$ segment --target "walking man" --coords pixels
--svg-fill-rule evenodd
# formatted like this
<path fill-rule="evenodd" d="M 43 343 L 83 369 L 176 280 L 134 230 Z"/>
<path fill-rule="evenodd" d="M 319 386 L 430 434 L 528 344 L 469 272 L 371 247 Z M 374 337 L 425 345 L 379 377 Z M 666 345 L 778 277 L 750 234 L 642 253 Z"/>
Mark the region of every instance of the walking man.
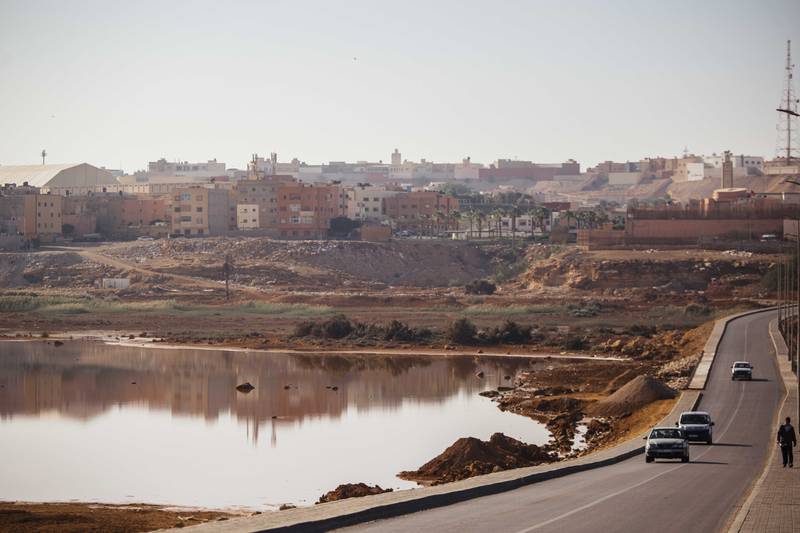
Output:
<path fill-rule="evenodd" d="M 792 447 L 797 445 L 796 433 L 791 423 L 790 417 L 786 417 L 786 423 L 778 428 L 777 440 L 781 450 L 783 461 L 783 467 L 789 466 L 790 468 L 793 467 L 793 452 Z"/>

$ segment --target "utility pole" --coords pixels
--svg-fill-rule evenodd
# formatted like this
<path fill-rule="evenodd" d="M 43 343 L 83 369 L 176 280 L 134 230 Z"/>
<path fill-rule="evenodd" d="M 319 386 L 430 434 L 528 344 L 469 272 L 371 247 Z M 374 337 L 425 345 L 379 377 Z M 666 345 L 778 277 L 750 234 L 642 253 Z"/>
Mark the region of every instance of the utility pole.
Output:
<path fill-rule="evenodd" d="M 230 274 L 232 273 L 233 267 L 230 255 L 226 254 L 224 263 L 223 264 L 223 274 L 225 282 L 226 301 L 229 301 L 230 297 L 229 284 Z"/>

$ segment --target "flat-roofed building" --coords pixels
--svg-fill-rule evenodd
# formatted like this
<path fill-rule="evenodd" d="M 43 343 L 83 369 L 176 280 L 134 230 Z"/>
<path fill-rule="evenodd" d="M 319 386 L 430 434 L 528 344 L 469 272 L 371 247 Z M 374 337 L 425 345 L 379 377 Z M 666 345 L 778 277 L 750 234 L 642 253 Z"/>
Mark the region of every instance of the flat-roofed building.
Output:
<path fill-rule="evenodd" d="M 289 175 L 271 175 L 255 179 L 242 180 L 235 183 L 238 204 L 256 205 L 258 209 L 258 229 L 271 230 L 277 232 L 278 224 L 278 192 L 281 185 L 295 183 L 295 179 Z M 238 223 L 238 211 L 237 214 L 237 227 L 241 228 Z"/>
<path fill-rule="evenodd" d="M 389 198 L 400 193 L 400 191 L 388 190 L 386 188 L 366 185 L 359 185 L 345 188 L 346 212 L 346 216 L 351 219 L 364 221 L 369 220 L 385 220 L 387 217 L 384 211 L 383 202 L 384 198 Z"/>
<path fill-rule="evenodd" d="M 230 227 L 230 190 L 194 186 L 175 189 L 170 199 L 169 215 L 172 233 L 190 236 L 226 235 Z"/>
<path fill-rule="evenodd" d="M 278 209 L 278 229 L 280 237 L 295 239 L 318 239 L 327 237 L 331 219 L 346 216 L 346 207 L 344 193 L 341 186 L 337 184 L 311 184 L 299 182 L 282 184 L 279 188 Z"/>
<path fill-rule="evenodd" d="M 385 212 L 397 229 L 411 229 L 423 227 L 451 227 L 450 215 L 459 208 L 459 202 L 457 198 L 432 191 L 420 191 L 416 192 L 403 193 L 384 199 Z"/>

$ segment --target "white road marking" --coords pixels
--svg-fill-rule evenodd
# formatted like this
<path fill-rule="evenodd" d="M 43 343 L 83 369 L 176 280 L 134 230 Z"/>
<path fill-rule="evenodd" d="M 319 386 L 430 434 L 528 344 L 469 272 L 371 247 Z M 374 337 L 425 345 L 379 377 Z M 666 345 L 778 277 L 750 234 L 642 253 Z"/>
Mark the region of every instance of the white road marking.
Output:
<path fill-rule="evenodd" d="M 515 533 L 526 533 L 543 527 L 593 507 L 614 497 L 623 494 L 648 483 L 664 475 L 683 467 L 688 466 L 688 464 L 681 464 L 662 472 L 628 487 L 602 497 L 595 500 L 561 515 L 518 531 Z M 720 435 L 720 439 L 727 433 L 736 417 L 741 407 L 744 395 L 744 383 L 739 381 L 739 392 L 737 404 L 726 426 Z M 710 447 L 697 456 L 698 460 L 714 449 Z M 745 338 L 746 340 L 750 322 L 745 325 Z M 745 340 L 745 351 L 747 351 L 747 341 Z"/>

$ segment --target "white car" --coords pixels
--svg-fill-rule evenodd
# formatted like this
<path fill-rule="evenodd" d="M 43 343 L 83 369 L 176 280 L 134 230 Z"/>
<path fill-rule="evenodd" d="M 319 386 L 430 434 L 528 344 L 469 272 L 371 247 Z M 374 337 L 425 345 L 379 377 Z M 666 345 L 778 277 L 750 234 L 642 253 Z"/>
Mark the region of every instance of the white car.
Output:
<path fill-rule="evenodd" d="M 648 463 L 652 462 L 657 458 L 662 458 L 681 459 L 682 462 L 689 462 L 689 444 L 685 433 L 682 429 L 673 427 L 657 427 L 652 429 L 646 438 L 647 442 L 645 448 L 645 461 Z"/>
<path fill-rule="evenodd" d="M 737 361 L 732 364 L 731 370 L 731 380 L 741 379 L 752 380 L 753 365 L 746 361 Z"/>

